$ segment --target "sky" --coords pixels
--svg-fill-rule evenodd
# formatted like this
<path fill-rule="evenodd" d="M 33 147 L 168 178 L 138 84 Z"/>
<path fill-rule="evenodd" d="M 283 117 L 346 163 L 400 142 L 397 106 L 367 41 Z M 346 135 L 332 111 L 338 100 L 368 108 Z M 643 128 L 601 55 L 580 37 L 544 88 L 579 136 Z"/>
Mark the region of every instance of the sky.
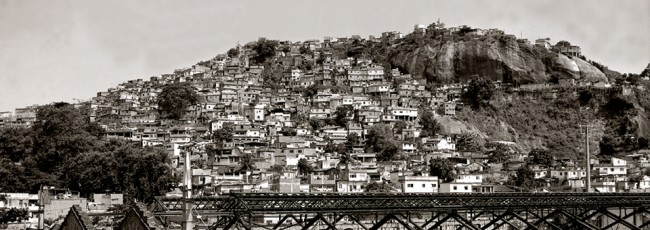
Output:
<path fill-rule="evenodd" d="M 532 40 L 549 36 L 553 43 L 563 39 L 580 46 L 585 56 L 623 73 L 640 73 L 650 62 L 650 0 L 619 0 L 615 1 L 595 0 L 543 0 L 533 1 L 499 0 L 412 0 L 389 1 L 383 0 L 312 0 L 182 1 L 160 0 L 123 1 L 67 0 L 52 1 L 42 0 L 0 0 L 0 111 L 12 111 L 18 107 L 62 101 L 72 102 L 89 100 L 99 92 L 131 79 L 144 79 L 187 67 L 225 52 L 239 43 L 244 44 L 262 37 L 281 40 L 301 41 L 329 36 L 340 37 L 378 35 L 386 31 L 412 32 L 414 24 L 427 25 L 440 19 L 447 27 L 465 25 L 476 28 L 501 28 L 507 33 Z"/>

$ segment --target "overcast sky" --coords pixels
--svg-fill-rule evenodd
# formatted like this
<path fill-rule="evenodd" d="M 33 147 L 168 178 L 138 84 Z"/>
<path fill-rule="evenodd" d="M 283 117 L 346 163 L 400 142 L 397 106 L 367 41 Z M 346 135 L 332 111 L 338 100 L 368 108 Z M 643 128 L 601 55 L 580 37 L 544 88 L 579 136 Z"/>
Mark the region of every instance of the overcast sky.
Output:
<path fill-rule="evenodd" d="M 533 40 L 542 37 L 550 37 L 553 43 L 563 39 L 581 47 L 584 55 L 617 71 L 639 73 L 650 61 L 650 0 L 518 1 L 513 0 L 419 1 L 348 0 L 292 1 L 281 0 L 235 1 L 168 1 L 164 0 L 136 1 L 108 1 L 64 0 L 58 1 L 0 0 L 0 111 L 11 111 L 15 108 L 33 104 L 43 104 L 59 101 L 88 100 L 98 92 L 130 79 L 144 78 L 165 73 L 171 73 L 174 69 L 188 67 L 200 61 L 209 59 L 228 50 L 239 42 L 243 44 L 261 37 L 296 41 L 327 36 L 343 37 L 355 34 L 365 37 L 387 31 L 396 30 L 405 33 L 411 32 L 415 24 L 427 25 L 439 19 L 448 26 L 466 25 L 482 28 L 500 28 L 511 34 Z"/>

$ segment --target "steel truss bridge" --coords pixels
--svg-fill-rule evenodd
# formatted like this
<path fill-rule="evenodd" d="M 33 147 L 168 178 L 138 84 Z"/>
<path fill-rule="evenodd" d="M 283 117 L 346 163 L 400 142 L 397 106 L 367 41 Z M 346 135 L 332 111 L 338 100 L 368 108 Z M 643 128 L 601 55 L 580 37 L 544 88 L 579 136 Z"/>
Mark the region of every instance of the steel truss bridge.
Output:
<path fill-rule="evenodd" d="M 215 197 L 196 197 L 191 200 L 194 213 L 211 219 L 213 223 L 206 228 L 211 229 L 362 229 L 366 230 L 385 229 L 407 229 L 411 230 L 432 229 L 469 229 L 473 230 L 486 229 L 650 229 L 650 193 L 509 193 L 457 194 L 268 194 L 231 194 Z M 182 216 L 183 198 L 159 197 L 151 208 L 154 216 L 164 223 L 169 223 L 171 217 Z"/>

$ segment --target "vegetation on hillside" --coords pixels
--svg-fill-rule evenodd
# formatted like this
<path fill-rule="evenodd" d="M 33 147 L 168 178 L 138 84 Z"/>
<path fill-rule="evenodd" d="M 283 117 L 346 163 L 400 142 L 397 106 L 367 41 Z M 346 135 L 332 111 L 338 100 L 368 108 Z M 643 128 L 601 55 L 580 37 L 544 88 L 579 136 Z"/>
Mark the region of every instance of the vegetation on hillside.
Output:
<path fill-rule="evenodd" d="M 172 175 L 171 160 L 165 149 L 148 147 L 144 148 L 126 141 L 114 140 L 108 141 L 103 138 L 103 130 L 95 123 L 89 121 L 86 107 L 76 108 L 68 103 L 55 103 L 38 107 L 36 123 L 30 128 L 12 128 L 0 129 L 0 179 L 1 192 L 25 192 L 36 193 L 43 185 L 68 188 L 86 196 L 92 193 L 103 193 L 107 191 L 125 194 L 125 202 L 132 202 L 136 200 L 151 201 L 156 196 L 162 195 L 170 190 L 179 180 Z"/>
<path fill-rule="evenodd" d="M 624 95 L 620 88 L 614 88 L 598 90 L 585 88 L 581 89 L 565 89 L 507 93 L 503 91 L 498 91 L 493 99 L 489 101 L 489 105 L 480 107 L 472 106 L 462 109 L 457 114 L 458 119 L 474 126 L 484 133 L 489 140 L 510 141 L 518 143 L 527 152 L 533 149 L 543 149 L 552 156 L 561 157 L 581 158 L 584 154 L 585 146 L 584 125 L 590 125 L 590 148 L 592 153 L 598 153 L 605 157 L 632 152 L 648 146 L 647 136 L 649 130 L 643 127 L 647 120 L 646 109 L 650 104 L 650 95 L 640 90 L 631 91 L 629 95 Z"/>

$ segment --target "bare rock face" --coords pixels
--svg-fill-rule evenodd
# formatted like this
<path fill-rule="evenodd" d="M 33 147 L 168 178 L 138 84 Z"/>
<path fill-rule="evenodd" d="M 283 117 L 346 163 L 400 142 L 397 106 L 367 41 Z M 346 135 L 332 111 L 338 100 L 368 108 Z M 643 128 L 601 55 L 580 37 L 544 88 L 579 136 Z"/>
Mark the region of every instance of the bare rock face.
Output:
<path fill-rule="evenodd" d="M 588 82 L 607 82 L 608 80 L 605 74 L 597 68 L 585 61 L 579 58 L 572 58 L 577 65 L 579 70 L 580 76 L 579 80 L 582 80 Z"/>
<path fill-rule="evenodd" d="M 591 81 L 608 81 L 602 72 L 588 63 L 578 58 L 572 58 L 546 50 L 540 47 L 518 41 L 514 39 L 497 39 L 486 37 L 442 41 L 431 41 L 418 44 L 396 44 L 389 53 L 388 61 L 394 66 L 407 70 L 412 76 L 425 78 L 431 81 L 442 82 L 462 82 L 477 77 L 508 82 L 529 83 L 538 83 L 547 82 L 554 76 L 561 78 L 585 79 Z"/>

